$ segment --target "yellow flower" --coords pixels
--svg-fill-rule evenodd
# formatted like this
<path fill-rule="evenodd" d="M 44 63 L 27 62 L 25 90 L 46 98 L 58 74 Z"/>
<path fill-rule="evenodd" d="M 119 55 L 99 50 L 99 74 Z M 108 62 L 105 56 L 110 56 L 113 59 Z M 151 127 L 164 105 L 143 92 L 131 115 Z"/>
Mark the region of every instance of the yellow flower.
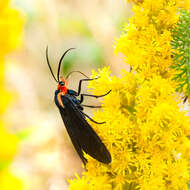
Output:
<path fill-rule="evenodd" d="M 77 175 L 76 174 L 76 179 L 72 180 L 69 180 L 70 186 L 70 190 L 77 190 L 75 189 L 82 190 L 92 190 L 92 185 L 88 183 L 88 180 L 83 177 L 81 178 Z"/>
<path fill-rule="evenodd" d="M 0 114 L 2 114 L 5 110 L 10 102 L 12 98 L 11 99 L 11 94 L 9 92 L 5 91 L 5 89 L 0 86 L 0 93 L 1 91 L 0 96 Z"/>
<path fill-rule="evenodd" d="M 12 174 L 10 171 L 6 170 L 5 170 L 1 172 L 0 175 L 0 189 L 3 190 L 24 190 L 24 186 L 21 180 L 22 179 L 20 179 Z"/>
<path fill-rule="evenodd" d="M 13 190 L 11 189 L 19 190 L 23 190 L 24 188 L 21 180 L 15 176 L 9 171 L 8 172 L 8 167 L 16 153 L 18 149 L 18 143 L 19 141 L 16 135 L 12 134 L 5 130 L 6 121 L 2 121 L 3 119 L 2 115 L 6 109 L 8 104 L 11 99 L 11 94 L 5 90 L 4 83 L 4 77 L 5 67 L 4 69 L 5 64 L 4 59 L 5 55 L 17 47 L 20 42 L 21 36 L 21 32 L 23 23 L 23 19 L 21 18 L 21 14 L 16 10 L 10 7 L 9 0 L 0 0 L 0 93 L 0 113 L 1 117 L 0 118 L 0 190 Z"/>
<path fill-rule="evenodd" d="M 129 24 L 124 28 L 124 32 L 118 40 L 118 42 L 115 51 L 123 53 L 126 57 L 126 63 L 134 68 L 133 69 L 139 72 L 144 72 L 145 77 L 150 77 L 154 73 L 162 75 L 164 77 L 168 77 L 172 75 L 172 71 L 167 69 L 172 64 L 171 55 L 171 47 L 170 43 L 171 39 L 171 28 L 175 25 L 178 20 L 179 16 L 177 13 L 178 9 L 183 7 L 188 9 L 189 5 L 189 0 L 182 1 L 178 0 L 172 0 L 168 1 L 162 0 L 156 1 L 147 0 L 142 1 L 133 1 L 138 4 L 133 6 L 134 16 L 130 20 Z"/>
<path fill-rule="evenodd" d="M 0 12 L 1 12 L 8 7 L 8 6 L 10 2 L 10 0 L 0 0 Z"/>
<path fill-rule="evenodd" d="M 187 189 L 186 183 L 188 180 L 188 157 L 186 152 L 189 148 L 190 141 L 187 137 L 189 134 L 189 127 L 190 122 L 189 118 L 185 116 L 185 112 L 180 111 L 178 106 L 179 98 L 174 92 L 173 83 L 169 80 L 156 75 L 150 80 L 141 81 L 141 74 L 136 74 L 123 72 L 122 77 L 118 78 L 109 76 L 110 71 L 106 67 L 97 73 L 93 72 L 93 77 L 97 76 L 101 76 L 98 80 L 90 82 L 89 86 L 94 88 L 92 93 L 97 94 L 104 92 L 108 89 L 112 89 L 111 95 L 106 96 L 102 102 L 104 108 L 94 113 L 94 119 L 100 121 L 104 120 L 107 124 L 97 125 L 91 122 L 90 123 L 103 141 L 112 155 L 112 163 L 109 165 L 103 165 L 87 155 L 88 163 L 86 166 L 87 171 L 83 173 L 83 178 L 74 180 L 75 187 L 84 182 L 91 189 L 97 189 L 101 186 L 106 189 L 117 189 L 134 188 L 138 187 L 141 189 L 180 189 L 179 185 Z M 105 183 L 101 183 L 101 180 L 103 176 L 107 178 Z M 71 181 L 71 187 L 73 187 L 73 182 Z M 92 184 L 93 188 L 89 186 Z"/>
<path fill-rule="evenodd" d="M 71 185 L 69 189 L 90 189 L 139 190 L 153 190 L 157 189 L 166 190 L 188 190 L 187 183 L 189 179 L 189 158 L 190 140 L 188 137 L 190 134 L 190 119 L 179 103 L 181 102 L 180 95 L 175 93 L 176 83 L 171 80 L 173 73 L 169 68 L 172 62 L 171 55 L 171 29 L 178 20 L 177 10 L 181 7 L 187 4 L 187 1 L 161 0 L 157 1 L 147 0 L 134 0 L 135 4 L 133 9 L 135 14 L 126 25 L 116 47 L 116 52 L 122 52 L 126 57 L 126 63 L 133 67 L 132 72 L 121 71 L 121 77 L 111 77 L 109 68 L 98 69 L 98 72 L 92 71 L 92 78 L 99 76 L 98 80 L 89 82 L 90 91 L 94 94 L 102 94 L 112 89 L 111 93 L 101 100 L 103 108 L 93 113 L 93 118 L 98 121 L 106 121 L 106 124 L 98 125 L 88 121 L 100 137 L 110 152 L 112 157 L 112 163 L 108 165 L 101 163 L 86 155 L 88 162 L 86 166 L 86 170 L 81 177 L 69 181 Z"/>
<path fill-rule="evenodd" d="M 0 50 L 0 57 L 4 56 L 7 53 L 11 51 L 17 47 L 21 40 L 21 34 L 23 23 L 23 17 L 21 17 L 21 13 L 14 9 L 9 7 L 8 4 L 9 1 L 5 0 L 6 1 L 2 0 L 0 2 L 0 43 L 1 45 Z"/>
<path fill-rule="evenodd" d="M 4 61 L 0 59 L 0 93 L 1 91 L 0 96 L 0 114 L 2 114 L 5 110 L 11 99 L 11 97 L 10 93 L 9 93 L 6 91 L 5 90 L 3 87 L 4 77 Z"/>
<path fill-rule="evenodd" d="M 106 176 L 102 176 L 95 178 L 90 182 L 92 183 L 89 183 L 89 179 L 85 177 L 81 177 L 81 178 L 77 175 L 76 174 L 76 179 L 72 180 L 68 180 L 70 184 L 70 188 L 68 189 L 73 190 L 77 190 L 75 189 L 80 190 L 112 190 L 112 186 L 111 185 L 107 183 L 108 178 Z"/>
<path fill-rule="evenodd" d="M 18 138 L 14 135 L 7 132 L 5 130 L 2 125 L 2 123 L 0 123 L 0 162 L 6 161 L 7 160 L 11 160 L 16 153 L 18 148 Z"/>

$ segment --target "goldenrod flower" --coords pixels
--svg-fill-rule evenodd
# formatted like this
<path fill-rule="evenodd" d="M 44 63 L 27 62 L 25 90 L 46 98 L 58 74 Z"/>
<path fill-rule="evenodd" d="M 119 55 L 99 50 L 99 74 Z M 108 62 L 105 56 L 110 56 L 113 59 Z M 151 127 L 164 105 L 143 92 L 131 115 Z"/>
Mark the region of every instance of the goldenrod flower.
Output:
<path fill-rule="evenodd" d="M 18 142 L 18 138 L 14 135 L 7 132 L 5 130 L 3 127 L 2 123 L 0 123 L 0 162 L 4 162 L 8 160 L 10 160 L 10 162 L 15 154 L 16 154 L 17 150 Z"/>
<path fill-rule="evenodd" d="M 3 190 L 24 190 L 24 186 L 22 182 L 19 178 L 14 176 L 11 172 L 7 170 L 3 170 L 0 174 L 0 189 Z"/>
<path fill-rule="evenodd" d="M 23 190 L 24 188 L 22 181 L 17 177 L 12 174 L 8 169 L 8 167 L 17 152 L 18 146 L 18 138 L 13 134 L 8 133 L 5 128 L 5 121 L 2 121 L 2 115 L 7 107 L 8 103 L 9 103 L 11 98 L 11 94 L 5 90 L 4 85 L 4 66 L 5 64 L 4 59 L 5 55 L 17 47 L 20 42 L 23 20 L 20 13 L 9 5 L 9 0 L 0 0 L 0 190 Z"/>
<path fill-rule="evenodd" d="M 190 120 L 183 108 L 180 104 L 181 100 L 179 95 L 175 93 L 176 84 L 172 79 L 174 71 L 169 68 L 172 63 L 171 54 L 171 30 L 178 20 L 177 10 L 189 4 L 189 1 L 167 0 L 135 0 L 133 9 L 135 13 L 128 23 L 125 27 L 124 32 L 118 40 L 116 48 L 116 52 L 122 52 L 126 57 L 126 63 L 132 67 L 134 72 L 130 72 L 122 71 L 121 76 L 119 77 L 110 76 L 110 72 L 108 68 L 104 68 L 96 72 L 92 71 L 92 78 L 99 76 L 98 80 L 89 82 L 89 86 L 93 94 L 101 94 L 111 89 L 112 91 L 102 102 L 103 108 L 94 113 L 94 119 L 98 121 L 106 121 L 106 124 L 98 125 L 89 121 L 92 126 L 106 145 L 112 156 L 112 163 L 108 165 L 100 163 L 87 155 L 88 162 L 82 176 L 70 181 L 70 189 L 91 190 L 109 189 L 120 190 L 159 190 L 188 190 L 187 183 L 189 179 L 189 160 L 190 140 L 188 137 L 190 134 Z"/>
<path fill-rule="evenodd" d="M 182 1 L 178 0 L 173 0 L 169 1 L 163 0 L 155 1 L 147 0 L 141 1 L 133 1 L 137 3 L 133 8 L 134 13 L 134 17 L 130 18 L 129 24 L 126 24 L 124 31 L 118 41 L 115 51 L 123 53 L 126 57 L 126 63 L 134 68 L 133 69 L 139 72 L 144 72 L 145 77 L 150 77 L 154 73 L 162 75 L 164 77 L 168 77 L 173 75 L 172 71 L 167 68 L 172 64 L 171 53 L 171 38 L 172 40 L 171 32 L 171 28 L 175 25 L 179 18 L 179 14 L 177 14 L 178 9 L 183 7 L 187 9 L 190 8 L 190 4 L 189 0 Z"/>
<path fill-rule="evenodd" d="M 23 23 L 23 16 L 22 18 L 20 13 L 21 12 L 19 12 L 13 8 L 12 9 L 9 5 L 9 1 L 7 0 L 1 0 L 0 3 L 0 45 L 1 43 L 0 52 L 0 57 L 2 57 L 7 53 L 11 51 L 17 47 L 21 40 L 21 35 Z"/>
<path fill-rule="evenodd" d="M 161 78 L 160 76 L 154 76 L 151 80 L 143 82 L 139 79 L 140 75 L 125 72 L 121 78 L 109 77 L 109 70 L 105 68 L 98 73 L 94 73 L 93 77 L 99 75 L 100 79 L 90 83 L 90 87 L 96 86 L 92 92 L 98 94 L 105 89 L 112 89 L 111 94 L 104 99 L 103 104 L 104 108 L 100 111 L 94 113 L 94 119 L 101 121 L 106 121 L 106 124 L 100 125 L 91 124 L 108 148 L 112 156 L 113 162 L 109 165 L 104 165 L 87 156 L 88 162 L 86 167 L 87 171 L 83 173 L 83 177 L 71 182 L 70 190 L 77 186 L 81 189 L 105 189 L 126 189 L 131 187 L 145 190 L 150 189 L 187 189 L 186 183 L 189 179 L 188 168 L 188 154 L 190 147 L 190 142 L 187 136 L 190 134 L 189 126 L 190 122 L 189 117 L 185 116 L 184 112 L 179 110 L 178 104 L 180 100 L 175 94 L 175 91 L 170 80 Z"/>

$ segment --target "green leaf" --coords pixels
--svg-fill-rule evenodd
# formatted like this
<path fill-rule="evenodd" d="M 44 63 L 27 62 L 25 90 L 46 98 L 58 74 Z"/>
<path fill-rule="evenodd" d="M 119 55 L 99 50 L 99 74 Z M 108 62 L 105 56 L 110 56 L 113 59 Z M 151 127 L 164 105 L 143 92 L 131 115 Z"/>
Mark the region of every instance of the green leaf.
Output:
<path fill-rule="evenodd" d="M 173 51 L 172 56 L 173 54 L 173 63 L 170 68 L 176 70 L 177 74 L 172 79 L 176 81 L 177 85 L 176 91 L 183 91 L 188 97 L 190 94 L 190 11 L 185 10 L 181 10 L 180 13 L 180 17 L 178 23 L 177 23 L 175 28 L 171 31 L 173 40 L 172 38 L 171 44 Z"/>

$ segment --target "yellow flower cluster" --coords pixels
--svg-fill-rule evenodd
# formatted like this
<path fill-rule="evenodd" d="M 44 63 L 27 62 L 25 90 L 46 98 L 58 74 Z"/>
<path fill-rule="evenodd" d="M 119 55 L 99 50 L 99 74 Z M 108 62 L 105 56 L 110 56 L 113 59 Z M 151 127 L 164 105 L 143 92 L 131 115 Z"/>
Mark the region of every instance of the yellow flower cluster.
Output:
<path fill-rule="evenodd" d="M 106 124 L 100 125 L 91 124 L 106 145 L 112 156 L 112 163 L 108 165 L 101 164 L 87 155 L 88 163 L 86 167 L 87 171 L 83 173 L 83 177 L 74 180 L 70 180 L 70 190 L 80 189 L 81 190 L 96 190 L 103 189 L 107 190 L 116 189 L 132 189 L 148 190 L 161 189 L 174 190 L 187 189 L 187 182 L 189 178 L 188 169 L 188 159 L 190 155 L 190 142 L 187 136 L 190 134 L 190 128 L 188 127 L 190 123 L 189 117 L 185 116 L 184 112 L 179 110 L 178 104 L 180 100 L 175 95 L 175 90 L 172 85 L 170 80 L 155 75 L 152 79 L 142 82 L 141 75 L 129 73 L 124 71 L 120 78 L 110 77 L 110 69 L 104 68 L 97 73 L 93 72 L 93 77 L 100 76 L 99 79 L 90 83 L 90 87 L 94 89 L 92 94 L 102 94 L 107 90 L 112 89 L 112 93 L 103 100 L 103 109 L 94 113 L 94 119 L 98 121 L 106 121 Z"/>
<path fill-rule="evenodd" d="M 4 85 L 4 68 L 5 64 L 4 60 L 4 56 L 11 51 L 17 46 L 20 41 L 20 34 L 22 30 L 23 20 L 21 17 L 20 13 L 16 10 L 10 7 L 8 0 L 0 0 L 0 93 L 0 149 L 0 189 L 3 190 L 13 190 L 11 189 L 19 190 L 23 189 L 22 181 L 18 178 L 13 175 L 9 169 L 9 165 L 17 151 L 18 142 L 18 138 L 13 134 L 8 133 L 6 129 L 5 130 L 6 125 L 6 121 L 3 120 L 3 114 L 6 109 L 8 104 L 10 101 L 11 97 L 10 93 L 5 90 Z"/>
<path fill-rule="evenodd" d="M 115 50 L 116 52 L 120 52 L 126 56 L 126 63 L 129 65 L 135 70 L 139 72 L 143 72 L 145 78 L 150 77 L 155 73 L 161 75 L 164 77 L 168 77 L 172 75 L 171 70 L 168 69 L 172 62 L 171 55 L 171 29 L 176 23 L 178 21 L 179 15 L 177 12 L 179 8 L 183 8 L 190 9 L 190 0 L 181 1 L 183 0 L 168 0 L 170 1 L 162 0 L 155 1 L 147 0 L 135 0 L 136 5 L 133 6 L 134 15 L 125 26 L 124 31 L 119 40 Z"/>
<path fill-rule="evenodd" d="M 171 56 L 171 31 L 178 19 L 177 9 L 189 6 L 189 1 L 171 0 L 135 0 L 133 8 L 135 13 L 126 26 L 124 32 L 118 41 L 116 48 L 116 52 L 122 52 L 126 57 L 126 63 L 132 67 L 134 72 L 122 71 L 121 77 L 110 76 L 110 71 L 107 67 L 102 69 L 97 72 L 93 71 L 92 78 L 99 76 L 98 80 L 89 82 L 89 87 L 93 94 L 103 94 L 111 89 L 111 93 L 105 97 L 102 101 L 103 108 L 93 113 L 93 119 L 100 121 L 106 121 L 105 124 L 99 125 L 89 122 L 105 144 L 112 156 L 112 163 L 107 165 L 101 163 L 86 155 L 88 161 L 85 172 L 83 172 L 82 177 L 76 176 L 74 180 L 69 180 L 70 186 L 70 190 L 153 190 L 188 190 L 187 182 L 189 178 L 190 138 L 190 120 L 183 108 L 180 97 L 175 91 L 175 83 L 171 79 L 173 74 L 169 67 L 172 61 Z"/>

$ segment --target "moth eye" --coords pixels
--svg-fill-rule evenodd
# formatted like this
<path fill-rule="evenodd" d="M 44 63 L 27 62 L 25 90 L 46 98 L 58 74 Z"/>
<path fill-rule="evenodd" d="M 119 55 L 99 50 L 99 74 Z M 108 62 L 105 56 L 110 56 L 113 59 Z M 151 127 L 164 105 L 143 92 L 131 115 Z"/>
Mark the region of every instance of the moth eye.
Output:
<path fill-rule="evenodd" d="M 66 85 L 65 84 L 65 82 L 61 81 L 60 84 L 62 86 Z"/>

